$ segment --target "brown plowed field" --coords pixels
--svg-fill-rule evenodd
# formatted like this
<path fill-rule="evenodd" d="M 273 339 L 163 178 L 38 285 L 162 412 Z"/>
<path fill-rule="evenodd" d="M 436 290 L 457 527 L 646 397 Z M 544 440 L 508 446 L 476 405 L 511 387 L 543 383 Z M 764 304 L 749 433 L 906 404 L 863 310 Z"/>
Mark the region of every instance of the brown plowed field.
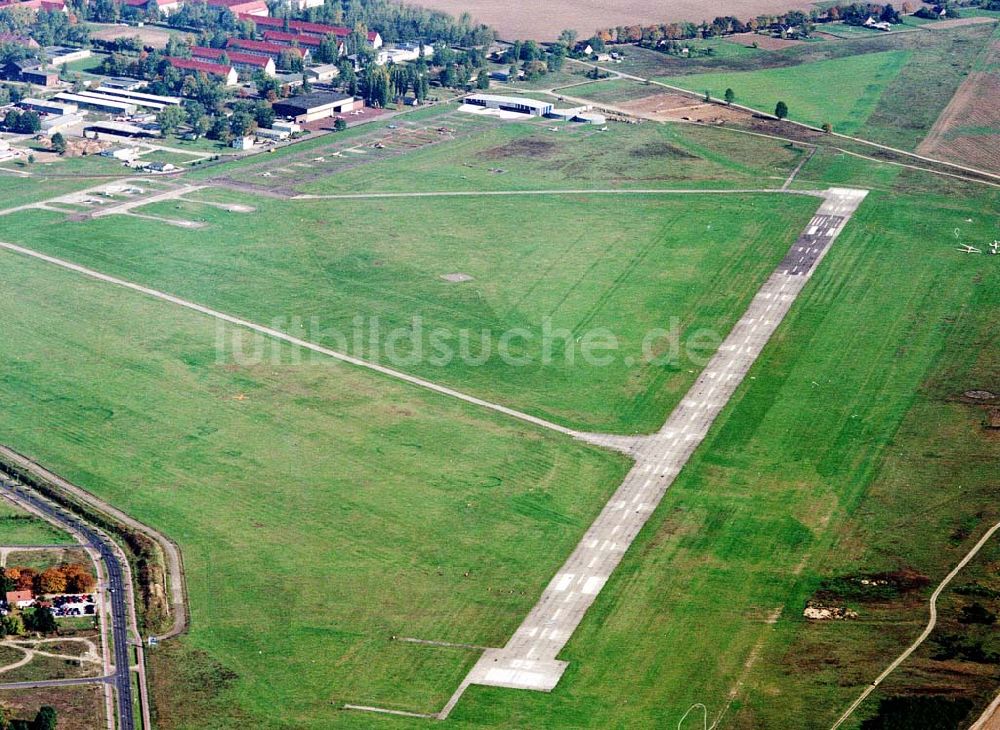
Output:
<path fill-rule="evenodd" d="M 992 172 L 1000 172 L 1000 73 L 992 71 L 980 71 L 969 74 L 918 149 L 920 153 L 974 166 Z M 1000 64 L 1000 41 L 994 41 L 982 68 L 991 69 Z"/>
<path fill-rule="evenodd" d="M 705 103 L 694 97 L 681 94 L 665 92 L 618 104 L 619 108 L 640 117 L 661 121 L 694 121 L 708 123 L 715 123 L 745 119 L 750 115 L 746 112 L 718 104 Z"/>
<path fill-rule="evenodd" d="M 432 9 L 444 11 L 457 16 L 467 11 L 476 21 L 485 23 L 498 30 L 501 38 L 508 40 L 521 39 L 554 40 L 563 29 L 573 29 L 587 37 L 599 28 L 680 21 L 698 22 L 729 14 L 745 19 L 761 14 L 782 12 L 793 9 L 809 9 L 813 4 L 805 0 L 673 0 L 667 3 L 660 0 L 548 0 L 541 4 L 534 0 L 514 0 L 507 2 L 492 0 L 420 0 L 416 4 Z"/>

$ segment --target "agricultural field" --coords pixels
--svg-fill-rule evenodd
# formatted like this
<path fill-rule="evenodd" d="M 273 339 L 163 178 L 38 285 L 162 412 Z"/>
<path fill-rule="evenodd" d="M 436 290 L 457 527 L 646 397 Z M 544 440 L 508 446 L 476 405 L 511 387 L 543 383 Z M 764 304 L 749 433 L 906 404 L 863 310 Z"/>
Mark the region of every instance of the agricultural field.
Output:
<path fill-rule="evenodd" d="M 100 686 L 88 685 L 10 690 L 0 690 L 0 701 L 9 711 L 10 716 L 17 719 L 33 719 L 40 708 L 47 705 L 57 709 L 60 730 L 92 730 L 106 726 L 104 697 Z"/>
<path fill-rule="evenodd" d="M 851 39 L 814 41 L 774 50 L 758 49 L 754 56 L 678 57 L 639 48 L 627 48 L 623 64 L 605 64 L 607 69 L 665 81 L 700 94 L 711 87 L 720 97 L 726 88 L 733 87 L 740 102 L 771 113 L 779 97 L 789 104 L 792 119 L 817 125 L 840 118 L 848 132 L 901 149 L 916 150 L 970 73 L 980 66 L 996 29 L 989 18 L 975 18 L 977 24 L 911 27 L 902 32 L 875 35 L 859 29 Z M 881 67 L 876 58 L 888 53 L 905 53 L 905 62 L 898 67 Z M 824 78 L 816 72 L 841 68 L 837 63 L 826 67 L 823 62 L 839 62 L 854 70 Z M 817 91 L 826 89 L 830 78 L 836 79 L 837 94 L 823 96 Z M 753 93 L 736 85 L 745 79 Z"/>
<path fill-rule="evenodd" d="M 456 16 L 469 13 L 475 21 L 485 23 L 496 29 L 503 40 L 528 39 L 547 41 L 555 40 L 563 29 L 573 28 L 584 38 L 592 34 L 598 29 L 624 25 L 664 22 L 664 5 L 654 0 L 632 0 L 612 4 L 587 2 L 583 0 L 561 0 L 546 4 L 542 13 L 536 3 L 520 0 L 510 3 L 499 4 L 486 0 L 474 0 L 463 2 L 455 0 L 428 0 L 420 4 L 430 9 L 440 10 Z M 669 7 L 670 20 L 699 22 L 707 18 L 730 14 L 742 17 L 751 17 L 764 13 L 784 12 L 794 7 L 809 8 L 809 3 L 798 3 L 788 0 L 714 0 L 675 0 Z"/>
<path fill-rule="evenodd" d="M 977 61 L 972 70 L 919 147 L 922 153 L 998 172 L 1000 168 L 1000 115 L 997 102 L 1000 97 L 1000 25 Z"/>

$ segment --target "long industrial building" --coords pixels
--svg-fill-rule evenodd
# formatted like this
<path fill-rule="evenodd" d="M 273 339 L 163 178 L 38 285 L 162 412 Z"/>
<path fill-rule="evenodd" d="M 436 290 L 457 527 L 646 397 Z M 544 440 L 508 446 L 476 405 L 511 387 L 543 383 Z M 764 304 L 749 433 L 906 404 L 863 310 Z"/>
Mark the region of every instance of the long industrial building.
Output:
<path fill-rule="evenodd" d="M 464 99 L 465 103 L 470 105 L 537 116 L 545 116 L 551 114 L 555 105 L 551 103 L 523 97 L 515 97 L 484 94 L 473 94 Z"/>
<path fill-rule="evenodd" d="M 358 99 L 353 96 L 336 93 L 312 93 L 280 100 L 272 104 L 276 116 L 289 118 L 298 123 L 306 123 L 361 109 L 364 105 L 363 100 Z"/>
<path fill-rule="evenodd" d="M 62 92 L 52 97 L 57 101 L 74 104 L 80 108 L 104 113 L 129 115 L 135 113 L 137 109 L 136 105 L 125 101 L 97 94 L 84 95 L 84 93 L 76 94 L 68 92 Z"/>
<path fill-rule="evenodd" d="M 182 98 L 173 96 L 168 96 L 152 94 L 119 88 L 109 87 L 102 85 L 95 90 L 96 93 L 120 99 L 128 103 L 134 103 L 140 106 L 145 106 L 149 103 L 157 104 L 162 108 L 168 106 L 178 106 L 182 104 Z"/>
<path fill-rule="evenodd" d="M 56 116 L 60 116 L 70 114 L 75 114 L 78 110 L 78 105 L 71 103 L 61 103 L 57 101 L 32 98 L 24 98 L 17 104 L 22 108 L 27 110 Z"/>

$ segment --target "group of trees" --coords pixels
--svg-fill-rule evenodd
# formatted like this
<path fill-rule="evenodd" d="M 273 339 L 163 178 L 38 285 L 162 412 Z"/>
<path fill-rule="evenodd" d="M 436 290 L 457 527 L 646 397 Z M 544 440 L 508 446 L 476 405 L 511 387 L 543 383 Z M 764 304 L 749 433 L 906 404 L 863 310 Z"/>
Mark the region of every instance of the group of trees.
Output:
<path fill-rule="evenodd" d="M 10 713 L 6 708 L 0 707 L 0 730 L 56 730 L 58 719 L 56 708 L 44 704 L 37 712 L 33 720 L 14 719 L 10 717 Z"/>
<path fill-rule="evenodd" d="M 698 24 L 689 22 L 673 22 L 642 26 L 638 25 L 613 27 L 601 30 L 590 41 L 595 51 L 599 50 L 594 42 L 636 43 L 651 47 L 658 47 L 670 41 L 710 38 L 740 33 L 770 30 L 781 32 L 794 27 L 799 35 L 807 36 L 813 31 L 816 24 L 838 21 L 861 25 L 870 17 L 889 23 L 901 23 L 901 14 L 913 12 L 912 4 L 904 1 L 899 12 L 891 4 L 869 3 L 857 3 L 830 6 L 824 9 L 816 8 L 808 12 L 794 10 L 783 14 L 771 15 L 761 15 L 745 20 L 732 16 L 722 16 Z M 980 2 L 1000 2 L 1000 0 L 980 0 Z"/>
<path fill-rule="evenodd" d="M 61 45 L 66 44 L 83 46 L 89 43 L 89 30 L 86 24 L 75 22 L 75 18 L 62 12 L 42 10 L 36 11 L 24 8 L 11 7 L 0 10 L 0 33 L 33 38 L 40 46 Z M 0 43 L 0 63 L 23 59 L 30 51 L 24 45 L 16 43 Z"/>
<path fill-rule="evenodd" d="M 360 25 L 378 30 L 385 42 L 431 40 L 466 47 L 487 46 L 495 40 L 495 31 L 484 25 L 474 23 L 467 12 L 456 18 L 438 11 L 428 10 L 414 5 L 398 3 L 391 0 L 330 0 L 322 6 L 308 10 L 302 17 L 309 21 L 356 28 Z M 282 10 L 277 10 L 271 14 L 281 17 Z M 348 43 L 349 54 L 354 52 Z"/>
<path fill-rule="evenodd" d="M 45 634 L 54 633 L 59 629 L 54 615 L 48 607 L 35 607 L 22 612 L 8 614 L 0 617 L 0 638 L 7 636 L 20 636 L 28 632 L 36 632 Z"/>
<path fill-rule="evenodd" d="M 16 109 L 12 109 L 7 112 L 3 120 L 3 127 L 5 131 L 22 134 L 34 134 L 41 130 L 41 120 L 39 114 L 33 111 L 21 111 Z"/>
<path fill-rule="evenodd" d="M 499 59 L 500 63 L 510 64 L 512 75 L 516 77 L 518 71 L 523 72 L 525 78 L 531 80 L 543 76 L 547 73 L 559 71 L 563 66 L 566 58 L 570 53 L 570 44 L 562 39 L 545 47 L 532 40 L 524 41 L 515 41 L 506 50 Z"/>
<path fill-rule="evenodd" d="M 4 592 L 30 590 L 37 594 L 72 593 L 89 593 L 95 589 L 96 579 L 86 565 L 78 562 L 58 564 L 40 572 L 28 566 L 13 566 L 0 569 L 0 587 Z"/>

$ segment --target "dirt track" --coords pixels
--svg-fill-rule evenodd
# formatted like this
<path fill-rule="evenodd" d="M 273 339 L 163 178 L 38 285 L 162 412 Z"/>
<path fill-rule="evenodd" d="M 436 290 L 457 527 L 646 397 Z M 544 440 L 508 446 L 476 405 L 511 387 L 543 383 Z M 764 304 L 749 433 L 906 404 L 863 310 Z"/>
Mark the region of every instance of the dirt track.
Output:
<path fill-rule="evenodd" d="M 492 0 L 420 0 L 418 4 L 428 8 L 445 11 L 457 16 L 464 12 L 470 13 L 474 19 L 496 28 L 503 39 L 532 38 L 540 40 L 554 40 L 563 29 L 571 28 L 586 36 L 598 29 L 622 25 L 647 24 L 680 21 L 698 22 L 722 15 L 733 15 L 744 19 L 765 13 L 781 12 L 793 9 L 808 9 L 813 4 L 802 0 L 673 0 L 669 2 L 654 0 L 549 0 L 544 5 L 545 13 L 538 13 L 538 3 L 521 0 L 500 4 Z"/>

